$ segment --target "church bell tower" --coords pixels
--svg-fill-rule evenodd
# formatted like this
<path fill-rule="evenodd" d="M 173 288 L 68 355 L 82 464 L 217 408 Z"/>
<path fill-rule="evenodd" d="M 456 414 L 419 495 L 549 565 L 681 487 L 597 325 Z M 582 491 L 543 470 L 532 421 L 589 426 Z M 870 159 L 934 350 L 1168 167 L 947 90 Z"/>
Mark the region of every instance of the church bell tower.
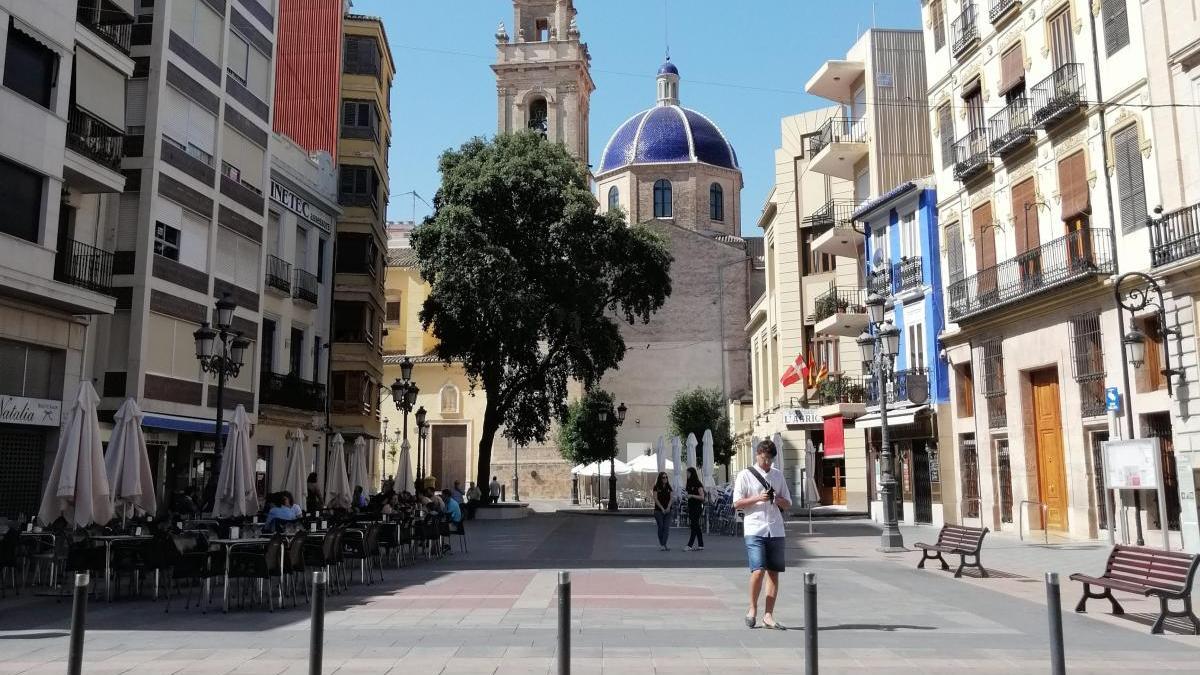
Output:
<path fill-rule="evenodd" d="M 590 96 L 595 86 L 590 74 L 590 57 L 586 44 L 581 41 L 573 0 L 513 0 L 514 18 L 511 36 L 503 21 L 496 30 L 497 60 L 492 67 L 497 79 L 498 118 L 497 129 L 500 134 L 533 128 L 551 140 L 563 143 L 573 155 L 585 163 L 589 161 L 588 141 Z"/>

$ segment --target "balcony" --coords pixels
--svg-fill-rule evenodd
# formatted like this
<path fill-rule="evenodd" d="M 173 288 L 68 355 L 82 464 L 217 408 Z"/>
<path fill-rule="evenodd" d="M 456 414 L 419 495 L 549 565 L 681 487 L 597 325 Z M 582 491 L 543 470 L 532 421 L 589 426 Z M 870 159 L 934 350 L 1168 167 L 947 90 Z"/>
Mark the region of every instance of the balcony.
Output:
<path fill-rule="evenodd" d="M 297 268 L 295 274 L 294 297 L 312 304 L 314 306 L 318 304 L 318 292 L 319 284 L 316 276 L 304 270 Z"/>
<path fill-rule="evenodd" d="M 65 247 L 57 253 L 55 260 L 54 279 L 58 281 L 106 295 L 113 295 L 112 284 L 114 254 L 78 241 L 68 241 Z"/>
<path fill-rule="evenodd" d="M 1042 128 L 1048 128 L 1068 117 L 1073 113 L 1086 107 L 1083 65 L 1078 63 L 1070 63 L 1062 66 L 1031 89 L 1031 99 L 1033 111 L 1033 123 Z"/>
<path fill-rule="evenodd" d="M 868 294 L 876 294 L 882 297 L 887 297 L 893 293 L 893 267 L 885 262 L 884 267 L 868 272 L 867 285 L 867 290 Z"/>
<path fill-rule="evenodd" d="M 953 321 L 962 321 L 1035 295 L 1075 282 L 1113 273 L 1114 268 L 1108 229 L 1087 228 L 1075 231 L 1039 247 L 1021 254 L 951 285 L 948 289 L 949 318 Z"/>
<path fill-rule="evenodd" d="M 965 136 L 956 141 L 953 147 L 955 162 L 953 175 L 954 179 L 964 183 L 978 176 L 991 169 L 991 163 L 988 142 L 988 137 L 985 129 L 981 128 L 971 131 Z"/>
<path fill-rule="evenodd" d="M 999 24 L 1018 14 L 1021 6 L 1021 0 L 991 0 L 989 15 L 989 19 L 992 24 Z"/>
<path fill-rule="evenodd" d="M 852 200 L 831 200 L 804 219 L 804 223 L 815 230 L 826 229 L 814 239 L 812 245 L 814 252 L 829 255 L 852 258 L 857 258 L 863 241 L 863 233 L 854 229 L 852 215 L 856 207 Z"/>
<path fill-rule="evenodd" d="M 128 56 L 131 50 L 134 17 L 128 14 L 118 5 L 108 0 L 79 0 L 77 12 L 77 22 L 86 27 L 102 39 Z"/>
<path fill-rule="evenodd" d="M 989 120 L 989 153 L 994 156 L 1003 157 L 1027 146 L 1033 140 L 1035 135 L 1031 117 L 1029 99 L 1023 96 L 1013 101 Z"/>
<path fill-rule="evenodd" d="M 120 171 L 125 135 L 123 131 L 113 126 L 77 105 L 73 105 L 69 111 L 66 139 L 66 147 L 113 171 Z"/>
<path fill-rule="evenodd" d="M 818 405 L 853 404 L 864 404 L 867 396 L 864 378 L 840 374 L 832 374 L 812 391 L 812 396 Z"/>
<path fill-rule="evenodd" d="M 921 256 L 903 257 L 900 262 L 894 264 L 892 268 L 893 292 L 897 294 L 919 289 L 923 286 L 923 262 Z"/>
<path fill-rule="evenodd" d="M 808 81 L 805 86 L 806 93 L 840 103 L 852 101 L 856 88 L 865 72 L 865 63 L 861 61 L 839 60 L 827 60 Z"/>
<path fill-rule="evenodd" d="M 287 262 L 276 256 L 268 254 L 265 275 L 265 284 L 268 291 L 275 291 L 284 296 L 291 296 L 291 265 Z"/>
<path fill-rule="evenodd" d="M 972 2 L 963 3 L 961 14 L 951 23 L 951 32 L 952 40 L 951 51 L 955 57 L 961 58 L 970 50 L 977 46 L 981 42 L 976 19 L 976 5 Z"/>
<path fill-rule="evenodd" d="M 1163 215 L 1159 220 L 1151 220 L 1149 227 L 1150 234 L 1152 266 L 1157 267 L 1173 263 L 1200 254 L 1200 203 Z"/>
<path fill-rule="evenodd" d="M 926 367 L 894 371 L 890 379 L 885 382 L 881 389 L 879 378 L 871 375 L 864 379 L 865 398 L 866 406 L 871 407 L 880 406 L 881 396 L 885 397 L 888 405 L 909 403 L 919 405 L 926 403 L 929 399 L 929 371 Z"/>
<path fill-rule="evenodd" d="M 816 323 L 814 329 L 819 334 L 858 337 L 867 326 L 865 303 L 866 291 L 861 288 L 832 286 L 828 291 L 814 298 L 814 318 Z"/>
<path fill-rule="evenodd" d="M 809 142 L 809 151 L 812 158 L 809 167 L 813 171 L 823 174 L 848 180 L 854 180 L 856 164 L 867 155 L 868 126 L 865 118 L 853 118 L 835 117 L 829 119 Z"/>
<path fill-rule="evenodd" d="M 307 381 L 297 375 L 272 373 L 268 370 L 262 374 L 260 390 L 260 403 L 264 405 L 273 405 L 306 411 L 319 412 L 324 410 L 326 396 L 324 384 Z"/>
<path fill-rule="evenodd" d="M 368 331 L 361 329 L 335 329 L 334 338 L 334 343 L 363 344 L 374 344 L 372 337 Z"/>

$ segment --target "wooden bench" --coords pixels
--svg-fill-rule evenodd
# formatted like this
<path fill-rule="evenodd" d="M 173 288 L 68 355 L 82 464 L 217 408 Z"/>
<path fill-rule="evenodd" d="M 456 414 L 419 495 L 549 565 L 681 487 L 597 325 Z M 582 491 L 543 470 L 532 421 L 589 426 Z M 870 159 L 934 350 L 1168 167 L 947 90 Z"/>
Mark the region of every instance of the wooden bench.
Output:
<path fill-rule="evenodd" d="M 927 560 L 939 560 L 943 570 L 951 569 L 942 554 L 955 554 L 960 556 L 960 564 L 955 573 L 955 578 L 961 577 L 964 567 L 976 567 L 980 572 L 982 577 L 988 577 L 987 570 L 980 564 L 980 551 L 984 537 L 989 531 L 986 527 L 980 528 L 958 525 L 944 525 L 940 530 L 935 545 L 919 542 L 914 545 L 924 553 L 917 567 L 923 569 Z M 975 558 L 973 563 L 966 563 L 967 556 Z"/>
<path fill-rule="evenodd" d="M 1075 609 L 1076 613 L 1086 611 L 1086 600 L 1106 598 L 1111 602 L 1113 615 L 1122 615 L 1124 611 L 1111 592 L 1117 590 L 1160 599 L 1161 612 L 1151 629 L 1152 634 L 1162 633 L 1166 617 L 1186 617 L 1192 622 L 1194 634 L 1200 635 L 1200 619 L 1193 613 L 1190 594 L 1193 581 L 1200 559 L 1199 555 L 1132 546 L 1116 545 L 1110 553 L 1103 576 L 1094 577 L 1079 573 L 1071 574 L 1069 579 L 1083 583 L 1084 594 Z M 1169 611 L 1168 600 L 1180 600 L 1183 604 L 1183 611 Z M 1092 585 L 1106 589 L 1101 593 L 1091 592 Z"/>

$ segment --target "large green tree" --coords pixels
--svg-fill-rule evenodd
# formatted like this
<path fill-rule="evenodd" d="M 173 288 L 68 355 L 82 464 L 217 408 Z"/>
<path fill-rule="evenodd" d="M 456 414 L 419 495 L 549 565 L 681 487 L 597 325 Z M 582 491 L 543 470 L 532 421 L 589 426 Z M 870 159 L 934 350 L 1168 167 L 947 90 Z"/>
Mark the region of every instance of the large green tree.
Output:
<path fill-rule="evenodd" d="M 698 442 L 702 440 L 703 434 L 707 429 L 713 432 L 714 463 L 728 466 L 733 454 L 733 441 L 726 406 L 721 390 L 715 389 L 697 388 L 677 393 L 668 411 L 668 417 L 672 434 L 686 439 L 687 434 L 694 433 Z M 699 457 L 696 462 L 698 467 L 703 457 Z"/>
<path fill-rule="evenodd" d="M 612 394 L 604 390 L 591 390 L 568 405 L 558 430 L 559 449 L 563 457 L 573 464 L 587 464 L 613 459 L 617 453 L 617 423 Z"/>
<path fill-rule="evenodd" d="M 662 237 L 646 226 L 627 226 L 621 213 L 600 212 L 583 166 L 564 147 L 530 131 L 468 141 L 460 149 L 447 151 L 440 159 L 442 183 L 434 199 L 434 214 L 412 233 L 422 275 L 432 288 L 419 317 L 439 341 L 435 354 L 445 362 L 461 362 L 472 385 L 486 391 L 486 405 L 479 438 L 477 480 L 483 486 L 489 479 L 493 439 L 501 426 L 515 443 L 545 442 L 552 420 L 564 412 L 568 381 L 575 380 L 589 387 L 620 362 L 626 350 L 617 321 L 647 321 L 670 294 L 670 253 Z"/>

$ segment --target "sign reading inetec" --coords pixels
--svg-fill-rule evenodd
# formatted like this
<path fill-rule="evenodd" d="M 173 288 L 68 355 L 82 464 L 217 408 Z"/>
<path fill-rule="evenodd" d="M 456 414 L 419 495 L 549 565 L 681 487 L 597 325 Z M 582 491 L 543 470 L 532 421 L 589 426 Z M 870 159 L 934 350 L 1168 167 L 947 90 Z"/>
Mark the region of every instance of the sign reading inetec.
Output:
<path fill-rule="evenodd" d="M 56 400 L 41 399 L 4 395 L 0 395 L 0 424 L 18 424 L 55 427 L 59 426 L 61 414 L 61 402 Z"/>
<path fill-rule="evenodd" d="M 272 179 L 270 194 L 272 200 L 305 218 L 329 230 L 333 230 L 332 219 L 326 212 L 322 211 L 311 205 L 305 199 Z"/>

